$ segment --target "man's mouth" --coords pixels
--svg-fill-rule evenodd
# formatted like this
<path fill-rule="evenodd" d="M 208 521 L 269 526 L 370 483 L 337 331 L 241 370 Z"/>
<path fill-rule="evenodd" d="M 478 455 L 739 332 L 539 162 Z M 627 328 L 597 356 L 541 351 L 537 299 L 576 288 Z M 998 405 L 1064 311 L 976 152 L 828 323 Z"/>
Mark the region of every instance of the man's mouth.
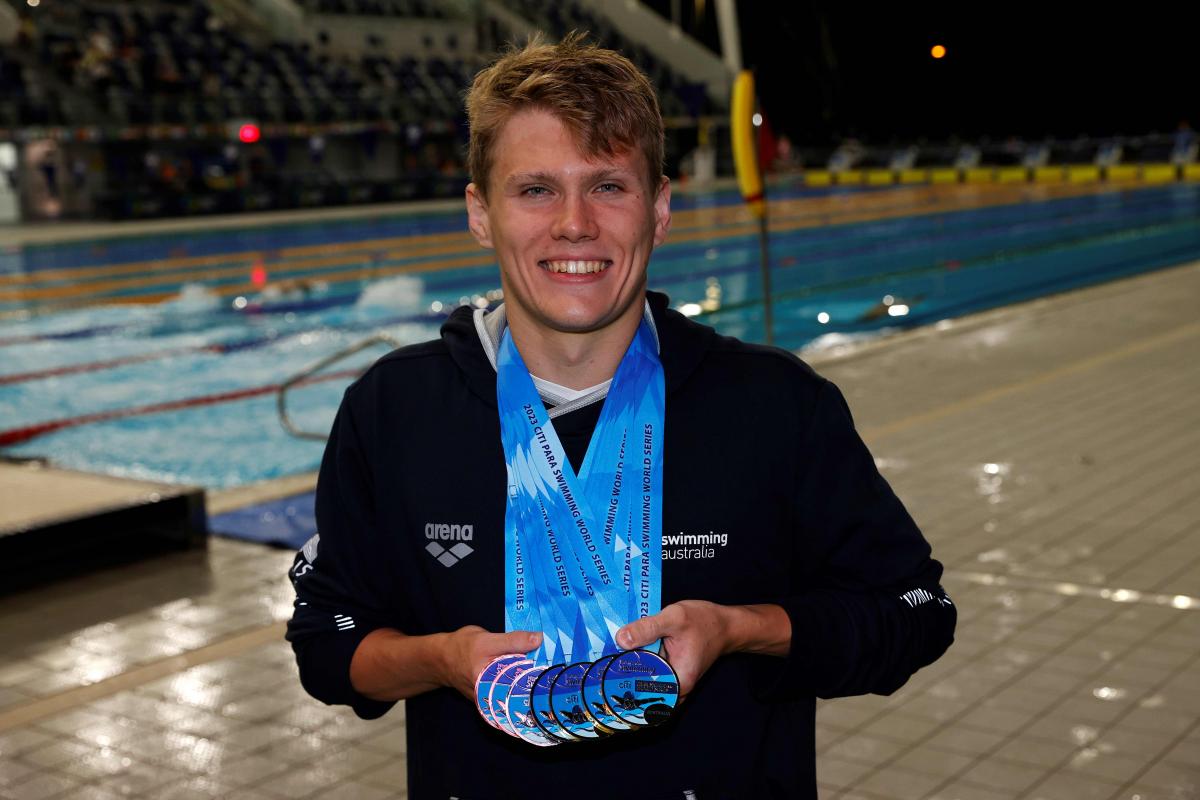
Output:
<path fill-rule="evenodd" d="M 542 260 L 538 264 L 543 268 L 553 273 L 572 274 L 585 274 L 598 273 L 611 266 L 612 262 L 608 260 Z"/>

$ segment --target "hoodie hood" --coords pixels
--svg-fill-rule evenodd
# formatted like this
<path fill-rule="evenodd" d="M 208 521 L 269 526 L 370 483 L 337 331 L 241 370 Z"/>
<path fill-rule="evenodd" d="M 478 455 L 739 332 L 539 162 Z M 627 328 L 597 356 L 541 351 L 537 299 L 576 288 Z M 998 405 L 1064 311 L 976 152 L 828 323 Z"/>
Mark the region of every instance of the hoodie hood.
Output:
<path fill-rule="evenodd" d="M 455 363 L 464 374 L 471 389 L 480 399 L 492 407 L 496 405 L 495 345 L 505 325 L 503 306 L 486 314 L 464 305 L 453 312 L 441 328 L 441 337 Z M 646 295 L 647 307 L 658 342 L 668 396 L 685 382 L 702 360 L 716 338 L 715 330 L 693 322 L 669 307 L 669 299 L 665 294 L 649 291 Z"/>

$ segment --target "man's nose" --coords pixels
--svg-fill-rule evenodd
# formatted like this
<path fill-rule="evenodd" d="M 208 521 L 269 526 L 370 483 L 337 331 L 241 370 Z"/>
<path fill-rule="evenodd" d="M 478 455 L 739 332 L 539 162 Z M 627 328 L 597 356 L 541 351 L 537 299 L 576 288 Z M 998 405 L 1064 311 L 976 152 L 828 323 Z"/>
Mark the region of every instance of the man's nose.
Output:
<path fill-rule="evenodd" d="M 566 193 L 563 198 L 558 210 L 551 233 L 556 238 L 574 242 L 595 238 L 597 234 L 597 228 L 594 216 L 586 198 L 574 193 Z"/>

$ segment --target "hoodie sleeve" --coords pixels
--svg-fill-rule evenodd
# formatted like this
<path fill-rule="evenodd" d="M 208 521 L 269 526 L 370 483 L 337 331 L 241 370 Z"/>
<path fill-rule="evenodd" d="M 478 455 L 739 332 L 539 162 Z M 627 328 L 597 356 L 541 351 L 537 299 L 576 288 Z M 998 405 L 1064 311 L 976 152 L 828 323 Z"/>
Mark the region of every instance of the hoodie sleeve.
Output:
<path fill-rule="evenodd" d="M 297 660 L 301 683 L 311 695 L 327 704 L 349 705 L 361 719 L 382 717 L 395 703 L 376 701 L 359 694 L 350 683 L 349 667 L 356 648 L 371 631 L 383 627 L 397 627 L 396 600 L 386 576 L 397 573 L 388 567 L 392 556 L 375 523 L 372 479 L 350 411 L 349 394 L 337 415 L 324 453 L 317 484 L 315 509 L 318 532 L 297 554 L 289 575 L 296 593 L 293 614 L 286 631 Z"/>
<path fill-rule="evenodd" d="M 792 595 L 781 602 L 792 623 L 791 647 L 778 682 L 768 694 L 781 699 L 804 695 L 828 698 L 869 693 L 890 694 L 903 685 L 915 671 L 935 661 L 952 643 L 957 610 L 939 584 L 943 566 L 930 557 L 930 546 L 875 465 L 874 460 L 854 428 L 850 412 L 840 391 L 826 380 L 819 391 L 812 417 L 800 445 L 804 454 L 794 512 L 798 523 L 797 580 Z"/>

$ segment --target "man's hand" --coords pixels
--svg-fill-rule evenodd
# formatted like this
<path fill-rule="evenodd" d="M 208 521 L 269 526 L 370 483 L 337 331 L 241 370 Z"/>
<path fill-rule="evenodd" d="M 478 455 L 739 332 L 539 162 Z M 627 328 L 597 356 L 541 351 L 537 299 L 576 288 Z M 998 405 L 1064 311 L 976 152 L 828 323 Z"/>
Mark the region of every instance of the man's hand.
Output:
<path fill-rule="evenodd" d="M 500 655 L 528 652 L 540 645 L 542 634 L 533 632 L 491 633 L 478 626 L 467 626 L 451 633 L 409 636 L 393 629 L 376 629 L 366 636 L 355 651 L 350 667 L 351 684 L 359 693 L 376 700 L 395 701 L 446 686 L 456 689 L 474 703 L 474 691 L 476 678 L 489 661 Z"/>
<path fill-rule="evenodd" d="M 505 633 L 492 633 L 479 626 L 470 625 L 459 629 L 448 635 L 445 651 L 444 683 L 456 689 L 475 704 L 475 683 L 480 673 L 489 662 L 498 656 L 531 651 L 540 645 L 543 635 L 539 632 L 520 631 Z"/>
<path fill-rule="evenodd" d="M 617 634 L 617 643 L 627 649 L 643 647 L 661 638 L 664 645 L 664 655 L 674 669 L 680 681 L 680 696 L 685 696 L 693 689 L 696 683 L 718 657 L 726 653 L 728 633 L 725 607 L 707 601 L 687 600 L 669 605 L 658 614 L 637 620 L 623 627 Z"/>
<path fill-rule="evenodd" d="M 663 640 L 665 656 L 679 677 L 681 697 L 686 696 L 718 657 L 732 652 L 746 652 L 784 656 L 788 653 L 791 637 L 791 623 L 783 609 L 776 605 L 726 606 L 700 600 L 686 600 L 669 605 L 659 613 L 630 623 L 617 632 L 617 643 L 627 649 L 647 646 L 659 638 Z"/>

